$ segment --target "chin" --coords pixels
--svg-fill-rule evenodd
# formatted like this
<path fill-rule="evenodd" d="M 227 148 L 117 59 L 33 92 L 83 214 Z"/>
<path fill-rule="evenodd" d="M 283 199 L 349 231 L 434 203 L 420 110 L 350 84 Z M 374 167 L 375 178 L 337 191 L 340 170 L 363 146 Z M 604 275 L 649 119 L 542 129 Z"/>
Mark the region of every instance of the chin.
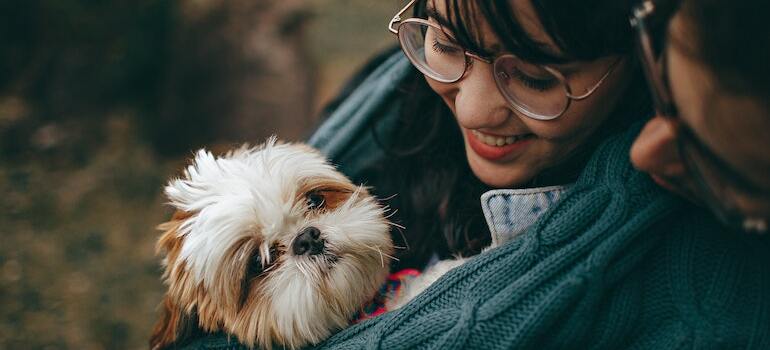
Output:
<path fill-rule="evenodd" d="M 249 347 L 295 349 L 320 342 L 336 331 L 349 325 L 351 319 L 376 292 L 385 280 L 393 248 L 389 225 L 383 209 L 364 187 L 356 186 L 331 166 L 319 152 L 303 144 L 284 144 L 272 139 L 259 147 L 237 149 L 219 158 L 204 150 L 199 151 L 181 178 L 171 180 L 164 190 L 171 205 L 177 210 L 170 221 L 158 226 L 163 232 L 156 246 L 163 259 L 163 279 L 168 288 L 161 306 L 163 314 L 155 327 L 150 343 L 153 349 L 173 348 L 182 344 L 195 334 L 202 332 L 225 332 Z"/>
<path fill-rule="evenodd" d="M 509 163 L 497 164 L 481 158 L 472 151 L 467 149 L 467 159 L 472 172 L 483 183 L 493 188 L 514 188 L 527 183 L 534 177 L 534 173 L 530 169 L 535 167 L 527 167 L 518 160 Z"/>

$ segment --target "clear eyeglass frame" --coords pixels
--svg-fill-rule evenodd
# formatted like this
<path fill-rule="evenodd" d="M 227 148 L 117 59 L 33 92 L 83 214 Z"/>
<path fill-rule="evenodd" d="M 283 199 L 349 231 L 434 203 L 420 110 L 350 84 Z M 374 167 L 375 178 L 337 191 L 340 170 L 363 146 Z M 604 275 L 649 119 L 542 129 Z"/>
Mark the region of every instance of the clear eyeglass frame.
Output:
<path fill-rule="evenodd" d="M 690 193 L 691 196 L 701 199 L 720 221 L 729 227 L 748 232 L 765 233 L 769 230 L 767 218 L 744 216 L 733 202 L 721 194 L 731 191 L 758 191 L 738 174 L 729 171 L 729 167 L 700 141 L 691 129 L 679 118 L 665 74 L 667 70 L 663 53 L 656 53 L 648 24 L 655 13 L 655 4 L 650 0 L 645 0 L 633 9 L 629 24 L 637 31 L 637 48 L 657 112 L 663 117 L 670 121 L 676 132 L 676 146 L 685 168 L 686 173 L 691 176 L 695 184 L 695 193 Z M 706 176 L 707 172 L 713 176 Z"/>
<path fill-rule="evenodd" d="M 527 117 L 537 120 L 545 121 L 557 119 L 565 113 L 573 101 L 583 100 L 591 96 L 602 84 L 613 71 L 623 58 L 618 58 L 612 62 L 606 71 L 596 83 L 585 90 L 583 94 L 576 95 L 564 75 L 558 69 L 545 65 L 535 65 L 552 75 L 564 90 L 564 98 L 563 105 L 557 113 L 545 114 L 539 111 L 535 111 L 514 99 L 504 86 L 505 82 L 501 80 L 508 78 L 508 74 L 498 68 L 503 60 L 515 60 L 524 61 L 511 53 L 500 54 L 495 57 L 485 57 L 463 49 L 464 57 L 464 66 L 461 74 L 453 78 L 442 77 L 423 65 L 415 55 L 417 54 L 410 51 L 405 43 L 400 30 L 402 26 L 412 23 L 431 27 L 447 35 L 451 39 L 455 39 L 437 24 L 421 18 L 412 18 L 402 19 L 403 15 L 417 0 L 411 0 L 407 5 L 394 15 L 388 25 L 388 30 L 398 37 L 402 50 L 413 65 L 422 73 L 431 79 L 443 83 L 451 84 L 459 81 L 466 75 L 474 60 L 493 65 L 493 75 L 498 89 L 510 106 L 520 113 Z"/>

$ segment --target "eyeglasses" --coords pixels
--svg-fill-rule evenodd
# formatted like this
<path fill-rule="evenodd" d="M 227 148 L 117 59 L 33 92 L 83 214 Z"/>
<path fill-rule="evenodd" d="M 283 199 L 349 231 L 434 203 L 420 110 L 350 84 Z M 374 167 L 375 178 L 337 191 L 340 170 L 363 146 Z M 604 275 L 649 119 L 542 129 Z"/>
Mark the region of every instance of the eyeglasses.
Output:
<path fill-rule="evenodd" d="M 425 19 L 415 18 L 402 19 L 401 17 L 417 0 L 412 0 L 392 18 L 388 26 L 389 31 L 397 35 L 402 50 L 413 65 L 428 78 L 443 83 L 453 83 L 462 79 L 474 60 L 493 65 L 493 75 L 497 86 L 502 95 L 515 110 L 530 118 L 538 120 L 553 120 L 564 114 L 573 100 L 584 100 L 594 93 L 619 63 L 620 59 L 615 60 L 596 83 L 579 94 L 575 94 L 563 74 L 552 67 L 529 63 L 510 53 L 503 54 L 496 57 L 484 57 L 473 53 L 459 46 L 454 37 L 438 24 Z"/>
<path fill-rule="evenodd" d="M 667 77 L 666 59 L 663 58 L 665 51 L 657 52 L 647 25 L 656 11 L 653 1 L 647 0 L 634 8 L 630 22 L 637 32 L 638 52 L 649 84 L 656 110 L 671 122 L 676 131 L 677 149 L 687 172 L 693 179 L 696 187 L 692 195 L 704 201 L 705 205 L 726 225 L 746 231 L 766 232 L 768 228 L 767 218 L 748 217 L 743 215 L 736 204 L 735 198 L 739 196 L 746 198 L 760 198 L 767 196 L 764 200 L 770 200 L 770 195 L 747 180 L 700 141 L 695 134 L 679 117 L 671 95 Z"/>

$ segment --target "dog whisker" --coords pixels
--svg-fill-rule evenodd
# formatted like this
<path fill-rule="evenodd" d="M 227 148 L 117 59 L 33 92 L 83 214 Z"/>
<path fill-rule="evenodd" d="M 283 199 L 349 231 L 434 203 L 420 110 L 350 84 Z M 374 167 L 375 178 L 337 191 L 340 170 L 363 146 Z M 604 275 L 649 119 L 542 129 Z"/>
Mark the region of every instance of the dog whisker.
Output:
<path fill-rule="evenodd" d="M 384 259 L 382 251 L 378 248 L 376 250 L 378 251 L 380 258 L 381 262 L 381 266 L 383 267 L 385 266 Z"/>
<path fill-rule="evenodd" d="M 380 253 L 382 255 L 386 256 L 392 260 L 396 261 L 400 261 L 400 259 L 399 259 L 394 256 L 384 253 L 383 254 L 379 247 L 377 249 Z"/>
<path fill-rule="evenodd" d="M 391 226 L 395 227 L 399 229 L 404 230 L 405 228 L 404 226 L 396 223 L 389 222 L 388 224 Z"/>
<path fill-rule="evenodd" d="M 307 280 L 309 277 L 309 275 L 305 269 L 305 268 L 301 262 L 302 261 L 295 261 L 295 265 L 298 270 Z"/>
<path fill-rule="evenodd" d="M 402 240 L 406 247 L 402 248 L 405 249 L 409 249 L 409 244 L 407 240 L 403 231 L 404 229 L 405 231 L 405 227 L 402 226 L 397 224 L 394 224 L 390 222 L 388 222 L 388 224 L 393 226 L 396 227 L 399 234 Z"/>
<path fill-rule="evenodd" d="M 385 266 L 384 257 L 385 256 L 395 261 L 399 261 L 399 259 L 391 255 L 382 252 L 382 250 L 378 247 L 374 247 L 366 245 L 362 245 L 367 248 L 375 251 L 379 253 L 382 266 L 384 267 Z"/>
<path fill-rule="evenodd" d="M 383 201 L 388 201 L 398 196 L 398 194 L 395 194 L 391 195 L 387 197 L 380 199 Z"/>

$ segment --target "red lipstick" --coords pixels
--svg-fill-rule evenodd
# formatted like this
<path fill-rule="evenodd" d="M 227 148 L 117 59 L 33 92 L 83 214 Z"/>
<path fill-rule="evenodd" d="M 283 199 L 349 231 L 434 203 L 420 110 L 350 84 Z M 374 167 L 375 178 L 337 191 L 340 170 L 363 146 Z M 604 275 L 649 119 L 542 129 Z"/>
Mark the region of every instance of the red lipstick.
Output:
<path fill-rule="evenodd" d="M 491 146 L 484 143 L 478 139 L 476 137 L 470 130 L 466 129 L 465 131 L 469 146 L 476 154 L 485 159 L 492 161 L 500 159 L 518 150 L 522 149 L 531 143 L 533 139 L 529 137 L 518 140 L 512 143 L 501 146 Z M 490 134 L 488 135 L 500 137 L 499 136 Z"/>

